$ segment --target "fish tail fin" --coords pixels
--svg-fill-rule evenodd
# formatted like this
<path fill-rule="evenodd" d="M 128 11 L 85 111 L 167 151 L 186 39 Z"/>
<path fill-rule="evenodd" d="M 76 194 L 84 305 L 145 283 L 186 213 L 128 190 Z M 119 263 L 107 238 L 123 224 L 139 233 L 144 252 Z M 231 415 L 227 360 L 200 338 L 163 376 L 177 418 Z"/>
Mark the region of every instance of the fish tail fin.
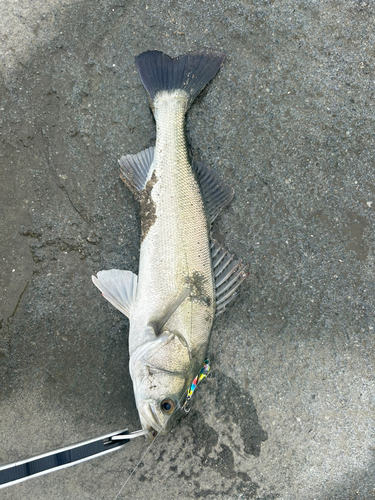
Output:
<path fill-rule="evenodd" d="M 203 49 L 180 56 L 176 58 L 172 58 L 160 51 L 148 51 L 141 54 L 134 59 L 139 72 L 141 80 L 149 96 L 152 104 L 158 92 L 165 91 L 184 90 L 188 95 L 188 108 L 201 90 L 214 78 L 223 62 L 225 54 L 211 51 Z"/>

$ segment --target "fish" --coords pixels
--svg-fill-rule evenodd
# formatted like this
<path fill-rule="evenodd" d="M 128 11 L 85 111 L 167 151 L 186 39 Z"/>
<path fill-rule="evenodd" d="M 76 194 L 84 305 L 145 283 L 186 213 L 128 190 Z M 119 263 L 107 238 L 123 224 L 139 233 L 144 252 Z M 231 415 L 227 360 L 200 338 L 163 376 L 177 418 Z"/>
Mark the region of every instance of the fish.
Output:
<path fill-rule="evenodd" d="M 204 49 L 173 58 L 160 51 L 147 51 L 134 58 L 143 85 L 147 91 L 156 124 L 156 145 L 136 154 L 128 154 L 120 158 L 120 176 L 139 202 L 141 218 L 141 240 L 138 276 L 129 270 L 102 270 L 92 277 L 93 282 L 111 304 L 129 318 L 129 371 L 132 379 L 135 399 L 142 429 L 148 430 L 151 440 L 158 434 L 165 434 L 171 429 L 178 409 L 183 407 L 189 387 L 205 360 L 214 318 L 224 311 L 237 294 L 237 290 L 247 275 L 245 266 L 211 236 L 211 225 L 221 211 L 233 198 L 233 190 L 223 183 L 217 173 L 200 162 L 190 162 L 185 135 L 185 115 L 197 95 L 216 75 L 223 63 L 225 54 Z"/>

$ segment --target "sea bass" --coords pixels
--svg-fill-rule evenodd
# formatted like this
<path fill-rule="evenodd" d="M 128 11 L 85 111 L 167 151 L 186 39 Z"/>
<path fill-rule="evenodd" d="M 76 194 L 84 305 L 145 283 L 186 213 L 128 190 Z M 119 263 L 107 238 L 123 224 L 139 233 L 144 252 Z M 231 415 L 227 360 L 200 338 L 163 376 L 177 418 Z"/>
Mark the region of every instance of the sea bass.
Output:
<path fill-rule="evenodd" d="M 143 85 L 149 96 L 156 123 L 156 145 L 137 154 L 124 156 L 119 160 L 122 179 L 140 202 L 141 214 L 141 245 L 138 277 L 132 272 L 117 269 L 99 272 L 93 281 L 105 298 L 128 317 L 130 322 L 129 340 L 130 370 L 136 403 L 142 427 L 153 435 L 167 433 L 177 409 L 183 405 L 190 384 L 199 371 L 205 359 L 214 317 L 223 311 L 236 294 L 236 290 L 245 277 L 244 266 L 210 236 L 210 226 L 222 208 L 231 202 L 233 191 L 222 183 L 216 173 L 201 163 L 190 165 L 184 131 L 185 114 L 196 96 L 217 73 L 224 60 L 224 54 L 203 50 L 172 58 L 159 51 L 144 52 L 135 59 Z"/>

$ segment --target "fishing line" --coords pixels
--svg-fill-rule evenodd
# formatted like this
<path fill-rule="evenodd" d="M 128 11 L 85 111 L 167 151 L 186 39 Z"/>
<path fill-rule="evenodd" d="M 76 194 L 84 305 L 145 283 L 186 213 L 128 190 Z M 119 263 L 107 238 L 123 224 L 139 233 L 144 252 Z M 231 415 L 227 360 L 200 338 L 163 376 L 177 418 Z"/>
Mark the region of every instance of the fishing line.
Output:
<path fill-rule="evenodd" d="M 161 433 L 159 431 L 156 436 L 147 448 L 136 465 L 127 479 L 114 499 L 115 500 L 117 500 L 121 494 L 126 485 L 134 474 L 137 469 L 152 446 Z M 182 396 L 179 401 L 179 403 L 175 410 L 173 412 L 163 425 L 160 431 L 162 431 L 167 424 L 169 420 L 178 409 L 181 408 L 181 403 L 183 399 L 187 396 L 187 390 Z"/>
<path fill-rule="evenodd" d="M 145 451 L 136 465 L 127 479 L 119 491 L 114 499 L 115 500 L 117 500 L 121 494 L 126 485 L 137 469 L 145 456 L 146 455 L 158 436 L 160 434 L 158 434 L 150 444 Z"/>

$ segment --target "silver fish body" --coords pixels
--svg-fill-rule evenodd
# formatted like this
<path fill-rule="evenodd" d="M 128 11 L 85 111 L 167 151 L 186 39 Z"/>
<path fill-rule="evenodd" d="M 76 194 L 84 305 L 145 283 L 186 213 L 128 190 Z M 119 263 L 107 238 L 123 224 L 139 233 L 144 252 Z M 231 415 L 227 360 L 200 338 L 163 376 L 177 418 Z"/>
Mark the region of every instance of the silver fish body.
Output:
<path fill-rule="evenodd" d="M 232 191 L 224 186 L 215 174 L 201 165 L 194 169 L 189 163 L 184 131 L 185 113 L 197 94 L 216 74 L 225 56 L 202 50 L 172 59 L 159 51 L 142 53 L 136 60 L 141 78 L 151 100 L 157 129 L 155 146 L 136 155 L 128 155 L 120 159 L 123 180 L 139 200 L 141 207 L 141 245 L 138 277 L 129 271 L 112 270 L 99 272 L 93 281 L 111 303 L 130 318 L 129 345 L 130 360 L 129 364 L 137 407 L 142 425 L 154 435 L 167 432 L 178 409 L 183 403 L 190 384 L 202 365 L 206 355 L 216 307 L 222 311 L 235 295 L 235 291 L 245 277 L 244 268 L 224 249 L 210 238 L 209 232 L 211 223 L 223 206 L 229 202 L 233 195 Z"/>
<path fill-rule="evenodd" d="M 188 160 L 184 131 L 184 123 L 188 97 L 185 91 L 159 93 L 154 102 L 154 111 L 157 133 L 152 172 L 155 180 L 148 180 L 151 185 L 149 204 L 154 204 L 155 218 L 143 238 L 140 255 L 137 298 L 130 316 L 129 346 L 130 350 L 130 367 L 138 408 L 142 401 L 159 399 L 164 387 L 168 389 L 162 400 L 168 398 L 173 399 L 175 408 L 179 405 L 181 398 L 195 374 L 199 371 L 206 354 L 215 311 L 215 298 L 207 219 L 199 186 Z M 185 298 L 158 332 L 150 326 L 159 321 L 186 293 Z M 156 414 L 160 424 L 151 423 L 153 428 L 160 431 L 165 422 L 158 405 L 154 405 L 152 414 Z M 142 377 L 144 366 L 148 367 L 148 377 Z M 148 226 L 147 214 L 141 226 Z M 156 356 L 162 349 L 164 355 Z M 163 343 L 159 344 L 161 338 L 165 339 Z"/>
<path fill-rule="evenodd" d="M 206 348 L 214 316 L 215 301 L 207 219 L 199 186 L 188 160 L 184 131 L 184 121 L 187 105 L 187 96 L 184 91 L 159 94 L 154 104 L 157 134 L 152 171 L 153 180 L 148 181 L 152 186 L 149 193 L 148 203 L 154 205 L 155 214 L 152 223 L 147 218 L 149 214 L 141 214 L 147 220 L 142 220 L 143 241 L 141 242 L 137 298 L 130 317 L 130 357 L 148 339 L 147 327 L 153 319 L 157 321 L 187 290 L 189 294 L 161 329 L 181 333 L 192 354 L 202 348 Z"/>

